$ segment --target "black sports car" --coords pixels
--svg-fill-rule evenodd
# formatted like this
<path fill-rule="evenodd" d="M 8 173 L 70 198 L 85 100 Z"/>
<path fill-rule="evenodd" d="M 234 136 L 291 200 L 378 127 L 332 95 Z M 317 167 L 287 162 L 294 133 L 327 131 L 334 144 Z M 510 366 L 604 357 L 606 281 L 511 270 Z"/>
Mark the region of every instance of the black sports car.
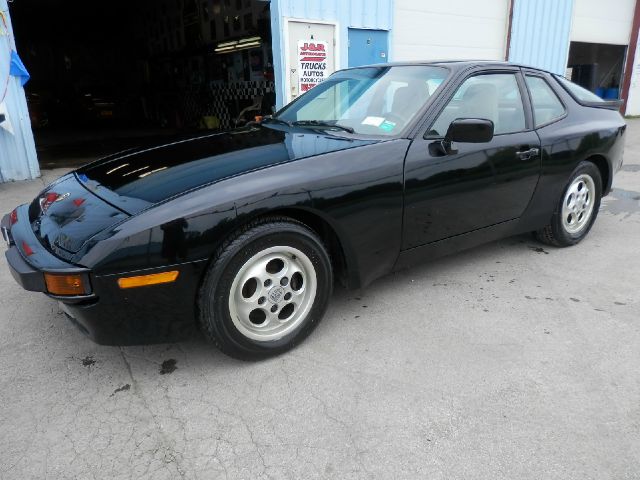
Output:
<path fill-rule="evenodd" d="M 625 127 L 616 102 L 608 102 L 551 73 L 508 63 L 484 62 L 440 62 L 384 65 L 342 70 L 259 124 L 232 131 L 114 155 L 82 167 L 51 184 L 32 203 L 19 206 L 2 220 L 2 229 L 9 246 L 6 255 L 14 277 L 25 289 L 42 292 L 60 301 L 71 318 L 96 342 L 107 344 L 145 343 L 179 338 L 197 325 L 224 353 L 241 358 L 264 357 L 285 351 L 308 335 L 323 317 L 335 280 L 351 288 L 364 287 L 378 277 L 420 261 L 510 235 L 535 231 L 541 241 L 558 246 L 574 245 L 586 236 L 597 216 L 601 198 L 610 191 L 613 175 L 621 167 Z"/>

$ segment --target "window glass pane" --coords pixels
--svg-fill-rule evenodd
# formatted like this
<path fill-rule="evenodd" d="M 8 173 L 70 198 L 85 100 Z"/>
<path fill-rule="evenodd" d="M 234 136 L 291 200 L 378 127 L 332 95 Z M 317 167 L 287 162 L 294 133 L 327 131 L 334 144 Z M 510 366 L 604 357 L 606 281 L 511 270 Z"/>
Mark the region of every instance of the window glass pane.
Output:
<path fill-rule="evenodd" d="M 347 70 L 336 73 L 304 94 L 299 100 L 279 111 L 278 118 L 291 122 L 316 120 L 324 122 L 335 123 L 353 128 L 356 133 L 383 136 L 397 135 L 411 122 L 448 75 L 448 71 L 440 67 L 428 66 L 396 66 L 392 67 L 370 67 Z"/>
<path fill-rule="evenodd" d="M 555 77 L 570 93 L 573 96 L 579 101 L 592 102 L 603 102 L 603 99 L 586 89 L 570 81 L 563 77 L 555 76 Z"/>
<path fill-rule="evenodd" d="M 536 127 L 550 122 L 564 115 L 565 111 L 564 107 L 554 92 L 543 78 L 532 76 L 526 76 L 526 82 L 530 92 L 534 114 L 534 119 Z"/>
<path fill-rule="evenodd" d="M 525 130 L 525 117 L 523 105 L 515 74 L 491 74 L 474 76 L 466 80 L 458 89 L 449 103 L 440 114 L 429 131 L 429 136 L 444 136 L 452 121 L 459 118 L 479 118 L 493 121 L 495 134 L 513 133 Z"/>

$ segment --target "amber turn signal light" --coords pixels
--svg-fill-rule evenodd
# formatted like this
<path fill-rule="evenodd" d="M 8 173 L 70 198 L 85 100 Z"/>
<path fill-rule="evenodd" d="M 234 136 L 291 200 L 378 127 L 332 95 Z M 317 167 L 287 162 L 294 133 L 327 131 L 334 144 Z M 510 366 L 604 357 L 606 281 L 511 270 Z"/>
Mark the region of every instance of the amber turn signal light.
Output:
<path fill-rule="evenodd" d="M 120 278 L 118 280 L 118 286 L 123 289 L 133 288 L 174 282 L 178 277 L 180 271 L 168 271 L 170 272 L 165 272 L 147 275 L 130 277 Z"/>
<path fill-rule="evenodd" d="M 63 274 L 45 273 L 44 275 L 47 292 L 56 295 L 86 295 L 90 292 L 88 283 L 84 274 Z"/>

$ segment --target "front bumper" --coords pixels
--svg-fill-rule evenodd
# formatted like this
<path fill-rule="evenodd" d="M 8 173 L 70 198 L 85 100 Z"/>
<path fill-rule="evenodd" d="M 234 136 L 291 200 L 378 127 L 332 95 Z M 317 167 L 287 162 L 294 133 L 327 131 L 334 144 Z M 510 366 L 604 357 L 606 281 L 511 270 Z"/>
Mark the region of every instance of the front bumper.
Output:
<path fill-rule="evenodd" d="M 45 293 L 53 298 L 69 303 L 76 303 L 94 298 L 93 294 L 78 296 L 65 297 L 50 294 L 47 290 L 44 276 L 45 272 L 55 273 L 78 274 L 86 275 L 86 281 L 90 284 L 88 269 L 65 262 L 44 249 L 37 239 L 28 222 L 28 208 L 25 204 L 17 208 L 18 222 L 12 225 L 10 215 L 5 215 L 0 222 L 0 227 L 3 238 L 9 249 L 4 253 L 10 270 L 13 277 L 20 286 L 26 290 Z M 31 254 L 26 254 L 24 245 L 28 245 L 31 250 Z"/>
<path fill-rule="evenodd" d="M 43 273 L 32 268 L 23 258 L 14 244 L 5 253 L 6 258 L 9 266 L 10 271 L 13 277 L 20 286 L 26 290 L 41 292 L 46 292 L 46 288 Z"/>
<path fill-rule="evenodd" d="M 39 243 L 28 222 L 27 205 L 18 207 L 18 222 L 12 225 L 8 214 L 1 219 L 2 234 L 9 247 L 5 254 L 11 273 L 18 284 L 26 290 L 41 292 L 59 301 L 62 308 L 77 327 L 97 343 L 105 345 L 134 345 L 178 341 L 189 337 L 195 332 L 195 296 L 206 262 L 196 262 L 138 272 L 104 275 L 96 275 L 89 269 L 65 262 L 49 252 Z M 61 273 L 85 273 L 93 290 L 90 295 L 76 296 L 56 296 L 47 292 L 44 276 L 44 272 Z M 180 274 L 176 283 L 126 290 L 119 289 L 117 282 L 118 277 L 166 270 L 170 268 L 179 270 Z M 34 252 L 27 256 L 22 246 L 24 241 Z"/>

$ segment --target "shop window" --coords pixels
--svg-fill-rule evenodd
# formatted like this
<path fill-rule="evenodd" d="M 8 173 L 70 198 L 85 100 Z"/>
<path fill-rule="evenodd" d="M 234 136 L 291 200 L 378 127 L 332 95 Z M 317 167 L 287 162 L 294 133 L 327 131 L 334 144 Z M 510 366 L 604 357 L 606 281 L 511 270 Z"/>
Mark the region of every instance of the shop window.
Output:
<path fill-rule="evenodd" d="M 240 31 L 241 29 L 241 25 L 240 16 L 235 16 L 233 19 L 233 28 L 234 32 Z"/>

